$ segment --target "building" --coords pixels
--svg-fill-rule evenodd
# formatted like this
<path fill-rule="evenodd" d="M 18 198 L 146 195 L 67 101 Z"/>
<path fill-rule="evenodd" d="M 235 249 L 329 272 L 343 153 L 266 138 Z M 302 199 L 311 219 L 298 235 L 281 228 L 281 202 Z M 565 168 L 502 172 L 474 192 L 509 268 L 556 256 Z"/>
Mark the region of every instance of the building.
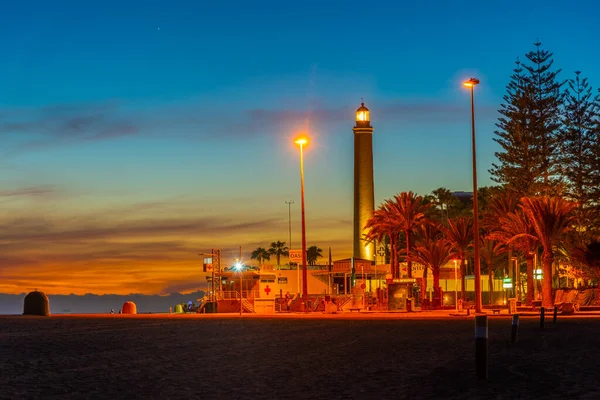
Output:
<path fill-rule="evenodd" d="M 372 216 L 374 208 L 374 185 L 372 140 L 373 128 L 370 123 L 370 112 L 363 102 L 356 112 L 356 123 L 353 129 L 354 135 L 354 199 L 353 244 L 353 257 L 359 259 L 374 260 L 374 244 L 365 242 L 363 239 L 366 232 L 365 227 L 366 223 Z"/>

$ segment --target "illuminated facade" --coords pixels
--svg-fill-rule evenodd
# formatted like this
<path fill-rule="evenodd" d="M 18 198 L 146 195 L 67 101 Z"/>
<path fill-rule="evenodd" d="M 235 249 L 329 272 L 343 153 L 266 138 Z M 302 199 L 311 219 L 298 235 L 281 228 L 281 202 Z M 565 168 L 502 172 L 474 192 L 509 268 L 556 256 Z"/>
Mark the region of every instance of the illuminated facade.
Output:
<path fill-rule="evenodd" d="M 361 102 L 361 106 L 356 110 L 356 124 L 353 129 L 354 135 L 354 215 L 353 238 L 353 257 L 368 260 L 374 260 L 374 244 L 365 242 L 363 239 L 366 232 L 365 227 L 366 223 L 372 216 L 374 208 L 374 192 L 373 161 L 372 140 L 373 128 L 370 123 L 370 112 Z"/>

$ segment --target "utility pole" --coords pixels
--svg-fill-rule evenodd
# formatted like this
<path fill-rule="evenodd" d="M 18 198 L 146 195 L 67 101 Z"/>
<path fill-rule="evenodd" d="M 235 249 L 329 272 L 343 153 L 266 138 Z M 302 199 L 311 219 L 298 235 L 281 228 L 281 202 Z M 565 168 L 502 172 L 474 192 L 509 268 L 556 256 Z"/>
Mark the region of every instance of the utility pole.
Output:
<path fill-rule="evenodd" d="M 288 206 L 288 212 L 289 230 L 289 247 L 288 247 L 291 251 L 292 247 L 291 230 L 291 205 L 295 203 L 294 202 L 293 200 L 285 201 L 285 202 Z"/>
<path fill-rule="evenodd" d="M 285 202 L 288 206 L 288 211 L 289 231 L 289 242 L 288 251 L 292 251 L 291 230 L 291 205 L 294 204 L 294 200 L 285 201 Z M 297 264 L 297 292 L 300 293 L 300 273 L 299 264 Z"/>

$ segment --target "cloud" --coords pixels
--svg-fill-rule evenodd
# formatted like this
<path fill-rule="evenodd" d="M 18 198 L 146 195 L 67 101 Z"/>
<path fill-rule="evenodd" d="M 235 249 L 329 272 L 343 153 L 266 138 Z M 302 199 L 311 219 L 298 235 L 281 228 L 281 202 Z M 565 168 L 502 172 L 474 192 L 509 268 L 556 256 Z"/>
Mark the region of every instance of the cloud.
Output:
<path fill-rule="evenodd" d="M 276 103 L 271 107 L 245 108 L 223 108 L 195 99 L 193 103 L 165 104 L 132 108 L 126 103 L 109 102 L 97 104 L 67 105 L 56 105 L 33 109 L 20 109 L 5 113 L 0 122 L 0 135 L 11 138 L 15 152 L 40 149 L 47 147 L 114 139 L 138 134 L 164 137 L 164 132 L 169 132 L 169 137 L 176 140 L 213 139 L 221 140 L 233 137 L 239 139 L 278 135 L 282 132 L 319 127 L 345 127 L 354 120 L 355 105 L 339 106 L 317 103 L 305 108 L 286 107 Z M 462 122 L 469 113 L 469 105 L 435 100 L 401 100 L 387 101 L 383 100 L 372 108 L 372 119 L 378 123 L 412 123 L 441 124 Z M 477 107 L 478 118 L 497 118 L 496 106 L 482 104 Z M 336 129 L 324 129 L 325 133 Z"/>
<path fill-rule="evenodd" d="M 4 197 L 8 198 L 13 197 L 44 197 L 53 196 L 57 194 L 58 192 L 55 186 L 51 185 L 41 185 L 37 186 L 24 187 L 15 189 L 8 189 L 0 190 L 0 198 Z"/>
<path fill-rule="evenodd" d="M 67 105 L 57 105 L 33 109 L 21 109 L 15 110 L 11 113 L 3 113 L 3 120 L 0 124 L 0 135 L 16 143 L 14 151 L 19 151 L 44 148 L 53 146 L 83 142 L 112 139 L 123 136 L 129 136 L 138 133 L 138 127 L 128 118 L 123 116 L 117 103 L 105 103 L 103 104 Z"/>
<path fill-rule="evenodd" d="M 151 219 L 124 221 L 116 221 L 103 225 L 96 225 L 86 224 L 69 228 L 64 227 L 65 223 L 53 222 L 49 219 L 41 218 L 23 218 L 10 220 L 0 224 L 4 228 L 0 235 L 0 241 L 20 241 L 24 240 L 42 242 L 71 241 L 71 240 L 82 241 L 113 238 L 112 239 L 140 236 L 151 237 L 162 236 L 170 234 L 187 235 L 197 234 L 204 231 L 214 234 L 219 234 L 231 232 L 255 232 L 264 229 L 269 229 L 272 225 L 281 223 L 280 219 L 273 218 L 242 222 L 232 222 L 230 218 L 203 217 L 205 218 L 194 218 Z"/>

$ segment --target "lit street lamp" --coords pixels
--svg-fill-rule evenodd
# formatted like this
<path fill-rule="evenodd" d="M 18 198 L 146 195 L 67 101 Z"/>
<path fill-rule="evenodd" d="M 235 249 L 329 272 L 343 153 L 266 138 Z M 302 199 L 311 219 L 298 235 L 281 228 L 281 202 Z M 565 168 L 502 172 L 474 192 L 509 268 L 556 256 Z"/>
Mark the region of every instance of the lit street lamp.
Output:
<path fill-rule="evenodd" d="M 458 304 L 457 285 L 458 281 L 457 276 L 457 260 L 455 259 L 453 260 L 454 264 L 454 279 L 455 299 L 455 306 L 457 313 L 458 311 Z"/>
<path fill-rule="evenodd" d="M 291 226 L 291 205 L 295 202 L 292 200 L 288 201 L 284 201 L 288 206 L 288 210 L 289 232 L 289 238 L 288 251 L 292 251 Z M 299 294 L 300 290 L 300 273 L 299 266 L 297 263 L 296 267 L 297 271 L 297 291 Z"/>
<path fill-rule="evenodd" d="M 466 87 L 470 88 L 471 98 L 471 114 L 472 136 L 472 147 L 473 191 L 473 216 L 474 220 L 473 224 L 474 236 L 474 264 L 475 286 L 475 313 L 482 313 L 482 303 L 480 262 L 479 249 L 480 245 L 479 238 L 478 208 L 477 189 L 477 178 L 476 155 L 475 123 L 474 108 L 474 87 L 481 82 L 475 78 L 471 78 L 463 83 Z"/>
<path fill-rule="evenodd" d="M 304 305 L 305 309 L 308 301 L 307 269 L 306 252 L 306 237 L 305 214 L 304 182 L 304 175 L 303 152 L 303 147 L 308 142 L 306 138 L 299 138 L 294 142 L 300 146 L 300 163 L 301 185 L 301 194 L 302 236 L 302 290 L 303 292 L 302 297 Z"/>
<path fill-rule="evenodd" d="M 243 265 L 239 261 L 234 265 L 235 269 L 239 272 L 240 280 L 240 316 L 242 315 L 243 311 L 243 290 L 242 292 L 243 284 Z"/>

